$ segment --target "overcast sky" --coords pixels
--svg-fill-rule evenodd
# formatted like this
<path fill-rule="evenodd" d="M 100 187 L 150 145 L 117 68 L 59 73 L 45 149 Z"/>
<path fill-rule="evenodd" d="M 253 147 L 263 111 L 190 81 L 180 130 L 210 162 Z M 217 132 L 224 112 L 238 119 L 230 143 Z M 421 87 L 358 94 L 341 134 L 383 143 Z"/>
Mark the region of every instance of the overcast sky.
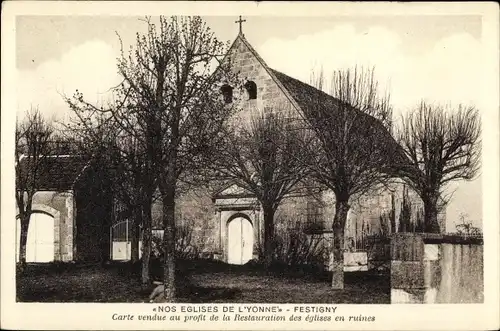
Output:
<path fill-rule="evenodd" d="M 243 31 L 248 40 L 269 66 L 301 80 L 308 82 L 311 69 L 322 66 L 327 74 L 333 70 L 358 65 L 375 65 L 377 78 L 391 94 L 396 113 L 403 113 L 423 99 L 446 104 L 480 104 L 481 91 L 483 82 L 481 64 L 484 49 L 481 40 L 481 16 L 428 16 L 367 16 L 361 17 L 337 16 L 305 18 L 297 17 L 272 17 L 252 16 L 244 17 Z M 64 119 L 68 111 L 60 95 L 64 93 L 70 95 L 77 89 L 83 92 L 89 100 L 101 101 L 106 99 L 108 90 L 119 82 L 116 72 L 116 59 L 119 55 L 120 45 L 116 32 L 122 37 L 125 45 L 133 43 L 136 32 L 143 32 L 145 25 L 139 17 L 83 16 L 20 16 L 16 22 L 16 66 L 18 70 L 18 115 L 22 113 L 32 105 L 37 106 L 44 114 Z M 472 220 L 481 220 L 481 178 L 469 183 L 462 182 L 454 184 L 449 190 L 455 190 L 454 198 L 447 209 L 448 230 L 453 230 L 460 213 L 467 213 Z M 205 17 L 209 26 L 221 40 L 233 41 L 238 32 L 237 17 L 212 17 Z"/>

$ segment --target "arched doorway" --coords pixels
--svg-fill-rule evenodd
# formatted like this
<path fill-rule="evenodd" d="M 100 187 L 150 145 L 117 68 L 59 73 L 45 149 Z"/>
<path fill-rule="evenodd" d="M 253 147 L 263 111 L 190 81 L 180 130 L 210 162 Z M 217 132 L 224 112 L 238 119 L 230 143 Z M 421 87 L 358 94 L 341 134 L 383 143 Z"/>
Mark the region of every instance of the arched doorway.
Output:
<path fill-rule="evenodd" d="M 54 217 L 48 213 L 37 211 L 31 214 L 28 232 L 26 248 L 26 262 L 32 262 L 41 263 L 54 261 L 55 257 L 54 234 Z M 16 260 L 19 261 L 19 251 L 20 229 L 20 219 L 17 220 L 16 245 Z"/>
<path fill-rule="evenodd" d="M 253 253 L 254 236 L 252 223 L 247 218 L 242 215 L 237 215 L 228 222 L 227 227 L 228 244 L 227 249 L 228 264 L 233 264 L 242 265 L 252 259 Z"/>

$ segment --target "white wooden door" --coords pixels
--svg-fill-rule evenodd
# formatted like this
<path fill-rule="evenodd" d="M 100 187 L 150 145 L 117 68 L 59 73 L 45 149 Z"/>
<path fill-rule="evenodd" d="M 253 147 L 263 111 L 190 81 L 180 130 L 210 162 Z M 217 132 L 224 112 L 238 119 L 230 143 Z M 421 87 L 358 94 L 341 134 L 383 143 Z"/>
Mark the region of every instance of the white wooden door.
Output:
<path fill-rule="evenodd" d="M 48 214 L 38 213 L 31 214 L 26 247 L 26 262 L 38 262 L 36 263 L 50 262 L 54 261 L 54 218 Z M 19 261 L 19 251 L 20 229 L 20 221 L 17 219 L 16 244 L 16 260 Z"/>
<path fill-rule="evenodd" d="M 253 228 L 251 222 L 242 217 L 237 217 L 229 222 L 228 227 L 228 264 L 236 264 L 240 265 L 245 263 L 252 259 L 253 249 Z"/>

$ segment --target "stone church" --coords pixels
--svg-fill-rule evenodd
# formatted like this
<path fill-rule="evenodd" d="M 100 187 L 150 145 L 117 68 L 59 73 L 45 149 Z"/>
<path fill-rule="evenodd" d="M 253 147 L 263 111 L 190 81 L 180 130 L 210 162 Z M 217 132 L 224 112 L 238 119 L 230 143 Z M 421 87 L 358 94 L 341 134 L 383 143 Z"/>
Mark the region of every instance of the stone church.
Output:
<path fill-rule="evenodd" d="M 95 261 L 110 259 L 120 260 L 130 258 L 130 245 L 128 220 L 119 218 L 113 211 L 112 197 L 95 179 L 99 172 L 75 157 L 55 157 L 43 181 L 42 190 L 35 195 L 34 214 L 30 228 L 27 251 L 28 262 L 73 261 Z M 178 226 L 189 230 L 189 240 L 185 248 L 232 264 L 243 264 L 258 256 L 263 240 L 263 215 L 258 202 L 252 194 L 233 184 L 228 184 L 214 191 L 195 190 L 178 198 L 177 207 Z M 224 59 L 246 80 L 245 86 L 247 95 L 240 106 L 244 114 L 260 111 L 278 103 L 296 111 L 308 106 L 302 94 L 315 95 L 325 94 L 309 85 L 270 68 L 249 43 L 239 27 L 240 31 Z M 388 227 L 384 224 L 390 211 L 394 210 L 397 224 L 404 188 L 396 186 L 392 192 L 376 192 L 371 196 L 352 203 L 346 228 L 346 249 L 364 248 L 357 244 L 362 236 L 379 233 Z M 286 198 L 276 213 L 277 233 L 287 233 L 291 225 L 308 227 L 321 234 L 331 232 L 335 205 L 333 195 L 327 193 L 319 197 Z M 157 228 L 161 229 L 161 206 L 154 204 L 153 209 L 153 222 Z M 229 85 L 223 93 L 228 102 L 232 102 L 232 90 Z M 409 192 L 415 211 L 419 208 L 418 198 Z M 440 216 L 441 228 L 444 229 L 444 214 Z"/>
<path fill-rule="evenodd" d="M 192 228 L 200 234 L 193 236 L 198 247 L 211 253 L 216 258 L 232 264 L 244 264 L 253 258 L 257 258 L 263 241 L 263 216 L 259 203 L 251 193 L 231 183 L 212 193 L 213 208 L 211 221 L 204 220 Z M 245 82 L 246 95 L 239 99 L 232 95 L 233 90 L 231 86 L 225 85 L 222 90 L 226 102 L 238 102 L 242 113 L 238 115 L 238 119 L 245 120 L 253 113 L 270 109 L 277 105 L 299 112 L 302 107 L 308 107 L 307 100 L 303 95 L 324 98 L 324 93 L 309 85 L 269 67 L 246 39 L 240 28 L 240 32 L 231 46 L 224 60 L 230 62 L 230 66 Z M 393 209 L 396 229 L 398 229 L 402 200 L 405 195 L 412 205 L 412 220 L 414 224 L 422 205 L 417 196 L 402 185 L 397 185 L 389 190 L 378 191 L 360 201 L 353 201 L 346 227 L 346 249 L 352 249 L 354 244 L 360 250 L 364 248 L 357 244 L 364 235 L 381 235 L 381 231 L 391 231 L 388 216 Z M 330 241 L 335 202 L 333 193 L 328 192 L 319 197 L 286 198 L 278 209 L 275 220 L 277 231 L 290 231 L 290 226 L 304 225 L 317 234 L 321 234 Z M 189 195 L 179 200 L 179 210 L 197 209 L 196 204 L 186 202 L 191 201 Z M 445 214 L 440 213 L 440 226 L 444 230 Z M 189 217 L 184 213 L 179 219 L 188 221 Z M 208 198 L 203 204 L 208 204 Z"/>

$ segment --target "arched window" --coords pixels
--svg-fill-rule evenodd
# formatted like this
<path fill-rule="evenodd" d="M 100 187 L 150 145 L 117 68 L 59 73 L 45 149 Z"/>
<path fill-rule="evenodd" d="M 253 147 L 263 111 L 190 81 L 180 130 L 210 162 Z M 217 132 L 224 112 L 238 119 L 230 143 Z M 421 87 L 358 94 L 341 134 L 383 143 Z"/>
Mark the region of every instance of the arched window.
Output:
<path fill-rule="evenodd" d="M 257 97 L 257 87 L 255 82 L 251 81 L 247 81 L 244 86 L 248 93 L 249 99 L 256 99 Z"/>
<path fill-rule="evenodd" d="M 225 103 L 231 103 L 233 98 L 233 88 L 229 85 L 226 84 L 221 87 L 221 91 L 223 95 Z"/>

